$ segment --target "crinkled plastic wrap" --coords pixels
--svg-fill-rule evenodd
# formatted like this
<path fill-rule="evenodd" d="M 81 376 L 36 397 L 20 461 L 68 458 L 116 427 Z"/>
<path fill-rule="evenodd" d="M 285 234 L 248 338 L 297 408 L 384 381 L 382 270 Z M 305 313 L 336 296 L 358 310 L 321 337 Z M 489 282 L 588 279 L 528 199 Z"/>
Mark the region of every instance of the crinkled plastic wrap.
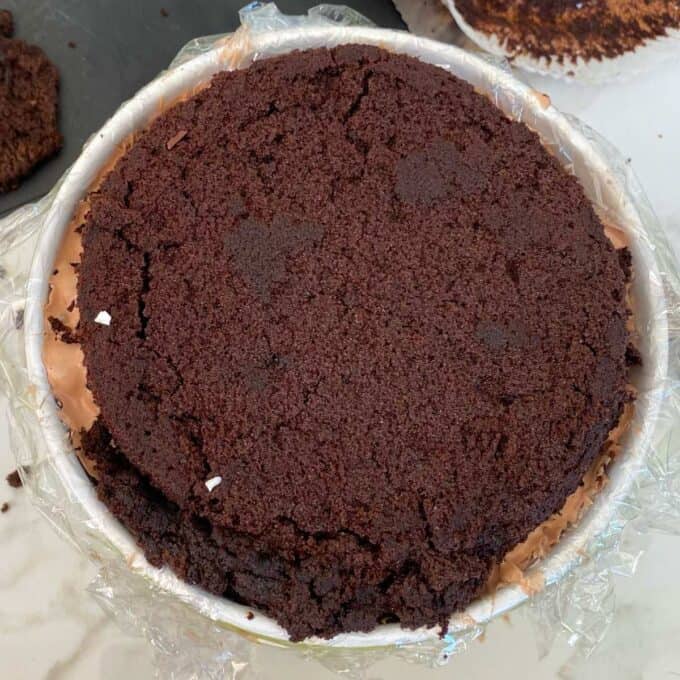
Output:
<path fill-rule="evenodd" d="M 668 29 L 666 34 L 646 41 L 635 49 L 616 57 L 597 59 L 565 59 L 561 61 L 544 57 L 538 58 L 526 52 L 508 50 L 504 42 L 498 36 L 480 31 L 471 26 L 457 9 L 455 0 L 441 0 L 451 13 L 459 27 L 470 40 L 489 53 L 503 57 L 512 58 L 513 65 L 526 71 L 550 76 L 566 80 L 573 80 L 593 85 L 608 82 L 631 79 L 668 61 L 680 59 L 680 29 Z"/>
<path fill-rule="evenodd" d="M 545 644 L 561 632 L 569 635 L 571 643 L 588 653 L 602 637 L 613 615 L 612 574 L 632 574 L 638 558 L 619 549 L 623 528 L 632 521 L 639 530 L 659 529 L 680 533 L 680 455 L 678 451 L 680 288 L 674 257 L 629 167 L 609 145 L 580 123 L 557 112 L 545 97 L 516 80 L 504 65 L 455 48 L 400 32 L 376 29 L 354 11 L 332 6 L 318 6 L 305 17 L 285 17 L 272 5 L 253 3 L 242 11 L 242 28 L 233 35 L 194 40 L 159 77 L 118 110 L 111 120 L 88 142 L 78 160 L 48 196 L 0 221 L 0 348 L 1 384 L 10 401 L 11 443 L 26 488 L 35 504 L 60 532 L 98 564 L 100 570 L 90 590 L 127 630 L 143 633 L 155 647 L 161 678 L 271 676 L 272 654 L 309 656 L 337 671 L 359 676 L 374 662 L 391 654 L 427 664 L 442 663 L 482 633 L 486 622 L 528 600 Z M 632 426 L 622 443 L 623 451 L 608 467 L 609 482 L 577 525 L 566 532 L 550 554 L 529 569 L 526 576 L 539 575 L 544 587 L 530 598 L 520 585 L 506 585 L 452 618 L 447 636 L 440 637 L 438 629 L 403 630 L 397 624 L 381 625 L 368 634 L 342 634 L 330 640 L 311 639 L 293 646 L 276 622 L 259 613 L 251 620 L 247 608 L 192 587 L 176 578 L 169 570 L 150 567 L 129 533 L 104 508 L 73 452 L 50 392 L 42 362 L 43 308 L 55 252 L 77 204 L 105 163 L 128 136 L 164 108 L 221 69 L 244 67 L 256 59 L 297 49 L 350 42 L 373 44 L 432 62 L 473 83 L 512 118 L 523 121 L 540 134 L 545 144 L 582 183 L 605 223 L 620 232 L 632 251 L 635 270 L 632 297 L 644 365 L 634 382 L 639 394 Z M 262 660 L 264 642 L 280 648 L 267 650 L 268 665 Z"/>

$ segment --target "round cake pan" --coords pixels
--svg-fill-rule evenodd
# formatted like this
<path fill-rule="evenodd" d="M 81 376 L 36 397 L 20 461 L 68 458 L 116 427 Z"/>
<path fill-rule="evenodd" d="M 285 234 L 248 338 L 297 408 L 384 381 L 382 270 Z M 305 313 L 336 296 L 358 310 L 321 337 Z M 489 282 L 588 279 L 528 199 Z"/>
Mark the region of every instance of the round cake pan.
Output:
<path fill-rule="evenodd" d="M 656 392 L 667 374 L 668 336 L 664 313 L 666 304 L 652 245 L 646 236 L 645 223 L 635 197 L 614 169 L 609 158 L 585 132 L 550 105 L 546 98 L 518 81 L 506 70 L 464 50 L 400 32 L 363 27 L 322 26 L 290 28 L 268 33 L 255 33 L 239 43 L 219 42 L 212 49 L 161 75 L 122 107 L 90 141 L 62 183 L 45 219 L 31 270 L 25 314 L 25 345 L 29 378 L 37 391 L 38 414 L 52 464 L 56 469 L 71 501 L 80 504 L 87 517 L 88 530 L 102 537 L 120 552 L 131 570 L 149 580 L 149 585 L 172 594 L 214 621 L 235 628 L 252 637 L 281 643 L 288 640 L 287 632 L 272 619 L 260 613 L 250 620 L 248 608 L 184 583 L 169 570 L 150 566 L 133 538 L 97 498 L 95 491 L 69 444 L 42 363 L 43 311 L 55 254 L 79 201 L 84 197 L 95 178 L 130 134 L 143 128 L 159 111 L 221 70 L 247 65 L 250 61 L 294 50 L 350 43 L 370 44 L 409 55 L 439 66 L 469 82 L 515 120 L 521 119 L 539 134 L 548 148 L 578 177 L 603 218 L 627 232 L 636 272 L 633 288 L 644 366 L 636 385 L 640 392 L 634 423 L 623 443 L 623 452 L 609 467 L 610 482 L 578 525 L 565 533 L 556 548 L 527 574 L 540 571 L 546 585 L 558 581 L 576 565 L 589 543 L 607 529 L 619 500 L 625 497 L 640 469 L 654 433 L 660 400 Z M 345 633 L 328 640 L 311 638 L 300 644 L 342 647 L 373 647 L 408 644 L 437 638 L 439 628 L 402 629 L 398 624 L 384 624 L 369 633 Z M 520 586 L 502 586 L 495 594 L 478 599 L 464 613 L 453 616 L 449 627 L 452 634 L 476 622 L 482 624 L 524 602 L 528 596 Z"/>

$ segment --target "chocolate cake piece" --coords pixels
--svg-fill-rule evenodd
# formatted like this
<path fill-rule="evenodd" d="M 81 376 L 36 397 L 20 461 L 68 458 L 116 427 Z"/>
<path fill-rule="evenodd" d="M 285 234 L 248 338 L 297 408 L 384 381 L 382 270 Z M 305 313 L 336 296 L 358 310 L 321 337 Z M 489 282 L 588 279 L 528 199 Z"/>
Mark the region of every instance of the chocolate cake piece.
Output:
<path fill-rule="evenodd" d="M 9 37 L 12 33 L 12 15 L 3 9 L 0 13 L 0 193 L 15 189 L 22 178 L 29 174 L 40 162 L 52 156 L 61 148 L 62 138 L 58 130 L 58 71 L 40 48 Z"/>
<path fill-rule="evenodd" d="M 564 60 L 613 58 L 634 50 L 648 41 L 666 35 L 668 30 L 680 28 L 680 3 L 676 0 L 631 0 L 623 3 L 618 0 L 542 0 L 538 2 L 531 0 L 455 0 L 455 7 L 468 24 L 478 31 L 498 37 L 510 53 L 517 54 L 527 53 L 537 58 Z"/>
<path fill-rule="evenodd" d="M 23 484 L 20 476 L 18 470 L 15 469 L 6 476 L 6 481 L 9 486 L 13 488 L 22 488 Z"/>
<path fill-rule="evenodd" d="M 8 10 L 0 9 L 0 37 L 4 37 L 8 38 L 12 37 L 14 29 L 13 18 L 12 13 Z"/>
<path fill-rule="evenodd" d="M 493 566 L 563 504 L 595 460 L 627 399 L 626 258 L 619 258 L 577 179 L 567 174 L 526 126 L 508 119 L 469 85 L 437 67 L 371 47 L 346 46 L 303 52 L 257 62 L 248 69 L 217 74 L 209 87 L 164 112 L 138 137 L 89 199 L 78 282 L 80 321 L 74 337 L 83 347 L 88 383 L 101 415 L 82 439 L 83 453 L 95 463 L 98 493 L 114 514 L 133 532 L 153 565 L 170 565 L 181 578 L 275 617 L 294 639 L 370 629 L 387 620 L 409 627 L 441 624 L 483 592 Z M 105 311 L 109 324 L 94 322 Z"/>

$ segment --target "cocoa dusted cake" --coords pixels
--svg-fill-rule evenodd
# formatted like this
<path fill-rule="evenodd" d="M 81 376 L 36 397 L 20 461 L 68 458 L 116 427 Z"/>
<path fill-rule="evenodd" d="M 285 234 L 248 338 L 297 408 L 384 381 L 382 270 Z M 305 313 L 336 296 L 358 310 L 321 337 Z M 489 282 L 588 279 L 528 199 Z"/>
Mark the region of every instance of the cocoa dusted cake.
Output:
<path fill-rule="evenodd" d="M 680 1 L 670 0 L 540 0 L 455 0 L 456 9 L 467 23 L 478 31 L 497 36 L 509 52 L 514 54 L 527 53 L 537 58 L 556 59 L 561 62 L 567 60 L 613 58 L 634 50 L 649 41 L 667 35 L 668 30 L 680 28 Z"/>
<path fill-rule="evenodd" d="M 636 357 L 628 344 L 626 290 L 631 261 L 626 249 L 616 252 L 577 180 L 566 173 L 526 126 L 511 121 L 468 84 L 433 66 L 371 47 L 347 46 L 291 54 L 214 76 L 209 86 L 166 111 L 137 136 L 87 200 L 67 239 L 83 243 L 81 261 L 58 260 L 47 311 L 55 342 L 77 362 L 83 353 L 93 414 L 72 429 L 102 501 L 135 536 L 152 565 L 169 565 L 181 578 L 275 618 L 294 639 L 370 629 L 389 620 L 407 627 L 442 624 L 483 592 L 504 555 L 560 509 L 583 482 L 629 401 L 628 364 Z M 67 422 L 76 423 L 78 404 L 60 376 L 50 374 Z M 82 364 L 65 377 L 85 391 Z"/>

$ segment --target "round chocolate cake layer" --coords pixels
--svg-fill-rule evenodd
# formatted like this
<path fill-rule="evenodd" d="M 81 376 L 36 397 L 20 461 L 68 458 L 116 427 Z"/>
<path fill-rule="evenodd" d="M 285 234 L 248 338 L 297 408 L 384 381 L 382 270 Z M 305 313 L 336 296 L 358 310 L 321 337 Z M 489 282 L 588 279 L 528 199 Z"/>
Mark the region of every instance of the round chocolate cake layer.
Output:
<path fill-rule="evenodd" d="M 59 76 L 57 69 L 48 59 L 40 48 L 10 37 L 13 31 L 13 22 L 11 12 L 0 9 L 0 193 L 15 189 L 23 178 L 31 172 L 39 163 L 55 154 L 62 147 L 62 139 L 57 125 Z"/>
<path fill-rule="evenodd" d="M 556 59 L 561 62 L 567 59 L 594 59 L 613 58 L 635 49 L 648 41 L 666 35 L 668 30 L 680 28 L 680 2 L 676 0 L 540 0 L 455 0 L 456 9 L 473 28 L 484 33 L 495 35 L 502 41 L 509 52 L 517 54 L 527 53 L 537 58 Z"/>
<path fill-rule="evenodd" d="M 89 200 L 78 281 L 79 328 L 67 340 L 82 343 L 90 388 L 102 414 L 83 440 L 84 453 L 97 462 L 99 494 L 114 514 L 135 534 L 152 564 L 169 564 L 182 578 L 274 616 L 294 638 L 367 630 L 390 619 L 410 627 L 443 622 L 482 592 L 494 563 L 565 503 L 597 455 L 627 400 L 626 282 L 631 264 L 614 250 L 580 185 L 545 151 L 535 133 L 506 117 L 463 81 L 434 66 L 365 46 L 300 52 L 256 63 L 246 70 L 217 74 L 209 87 L 167 111 L 142 132 Z"/>

